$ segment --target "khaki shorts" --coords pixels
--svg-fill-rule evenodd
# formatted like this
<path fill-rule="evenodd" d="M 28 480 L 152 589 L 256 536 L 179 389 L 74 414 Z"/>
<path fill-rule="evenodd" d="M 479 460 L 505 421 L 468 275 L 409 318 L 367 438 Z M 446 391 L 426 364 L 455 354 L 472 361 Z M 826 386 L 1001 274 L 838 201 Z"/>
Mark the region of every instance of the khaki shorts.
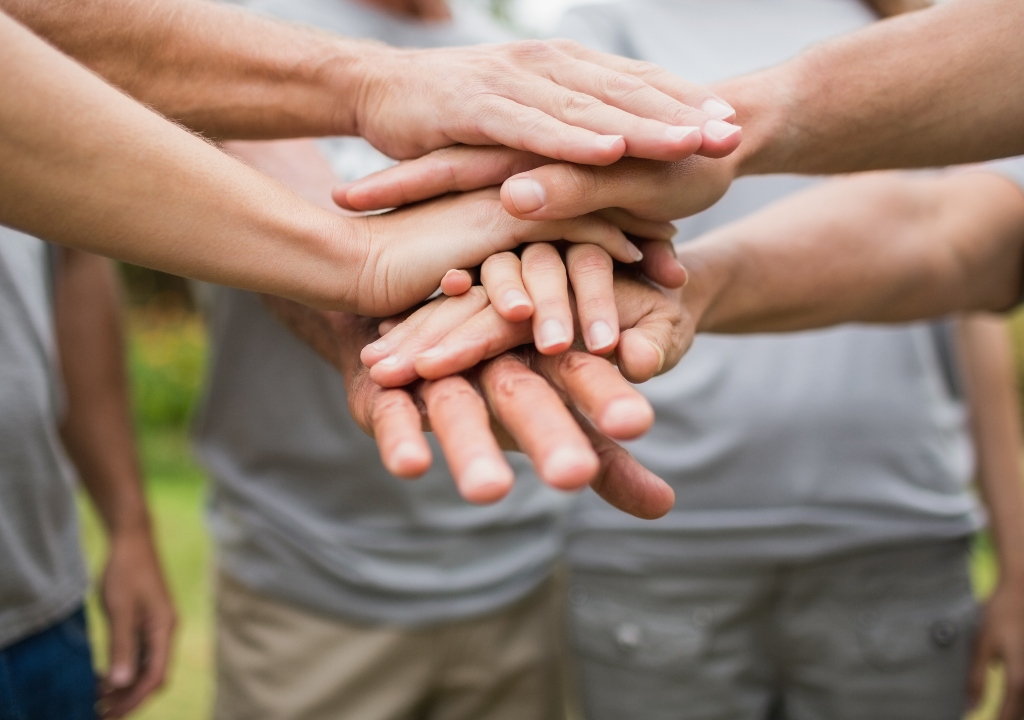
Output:
<path fill-rule="evenodd" d="M 569 595 L 572 637 L 586 718 L 598 720 L 961 720 L 965 711 L 967 674 L 979 612 L 968 579 L 968 543 L 957 540 L 860 552 L 814 562 L 746 567 L 695 568 L 673 574 L 633 576 L 579 572 L 572 574 Z"/>
<path fill-rule="evenodd" d="M 420 628 L 357 625 L 259 595 L 221 573 L 217 590 L 217 682 L 214 718 L 218 720 L 554 720 L 564 717 L 564 645 L 560 619 L 561 595 L 555 581 L 550 580 L 514 605 L 492 614 Z"/>

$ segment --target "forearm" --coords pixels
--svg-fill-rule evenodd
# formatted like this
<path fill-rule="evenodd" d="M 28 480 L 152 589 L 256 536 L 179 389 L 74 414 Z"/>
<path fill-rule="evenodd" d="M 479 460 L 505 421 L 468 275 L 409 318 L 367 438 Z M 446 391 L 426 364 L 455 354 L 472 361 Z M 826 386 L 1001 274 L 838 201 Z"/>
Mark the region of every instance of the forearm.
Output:
<path fill-rule="evenodd" d="M 1024 488 L 1021 477 L 1021 427 L 1012 343 L 1004 322 L 998 318 L 974 315 L 961 321 L 958 328 L 959 343 L 977 459 L 977 476 L 980 492 L 988 512 L 992 536 L 997 550 L 1000 569 L 1000 581 L 1024 590 Z"/>
<path fill-rule="evenodd" d="M 6 70 L 0 80 L 0 167 L 0 222 L 61 244 L 198 279 L 278 294 L 325 306 L 345 306 L 365 250 L 346 220 L 308 204 L 288 190 L 124 96 L 4 16 L 0 15 L 0 62 Z"/>
<path fill-rule="evenodd" d="M 1024 266 L 1024 195 L 1010 181 L 987 173 L 967 173 L 943 178 L 915 179 L 896 174 L 877 174 L 834 181 L 792 197 L 679 248 L 679 259 L 690 272 L 691 281 L 683 293 L 684 299 L 699 316 L 698 330 L 717 332 L 765 332 L 804 329 L 846 322 L 899 322 L 971 310 L 1001 311 L 1013 305 L 1020 296 Z"/>
<path fill-rule="evenodd" d="M 1015 81 L 1024 71 L 1024 5 L 1017 0 L 954 0 L 935 8 L 883 21 L 845 37 L 818 45 L 781 66 L 722 84 L 716 90 L 737 109 L 739 123 L 744 127 L 741 174 L 794 173 L 836 173 L 887 168 L 937 166 L 1024 154 L 1024 135 L 1019 130 L 1024 111 L 1024 84 Z"/>
<path fill-rule="evenodd" d="M 141 476 L 130 413 L 117 282 L 112 265 L 104 258 L 76 251 L 64 251 L 61 255 L 56 286 L 56 326 L 67 395 L 67 412 L 62 428 L 62 436 L 70 456 L 110 536 L 149 533 L 149 520 L 141 487 Z"/>
<path fill-rule="evenodd" d="M 194 129 L 214 137 L 261 138 L 357 134 L 355 103 L 366 67 L 384 47 L 368 41 L 348 41 L 325 33 L 268 19 L 234 7 L 203 0 L 0 0 L 0 8 L 65 52 L 144 103 Z"/>

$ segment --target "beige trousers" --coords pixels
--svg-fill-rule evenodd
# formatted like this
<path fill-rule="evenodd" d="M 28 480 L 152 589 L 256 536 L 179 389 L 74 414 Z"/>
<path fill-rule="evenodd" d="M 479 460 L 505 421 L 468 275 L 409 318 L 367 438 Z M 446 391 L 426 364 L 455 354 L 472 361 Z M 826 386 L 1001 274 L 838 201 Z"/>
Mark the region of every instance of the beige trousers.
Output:
<path fill-rule="evenodd" d="M 560 591 L 551 580 L 512 606 L 489 615 L 420 628 L 357 625 L 262 596 L 221 574 L 217 591 L 217 684 L 214 717 L 218 720 L 556 720 L 564 717 L 563 633 L 561 626 Z"/>

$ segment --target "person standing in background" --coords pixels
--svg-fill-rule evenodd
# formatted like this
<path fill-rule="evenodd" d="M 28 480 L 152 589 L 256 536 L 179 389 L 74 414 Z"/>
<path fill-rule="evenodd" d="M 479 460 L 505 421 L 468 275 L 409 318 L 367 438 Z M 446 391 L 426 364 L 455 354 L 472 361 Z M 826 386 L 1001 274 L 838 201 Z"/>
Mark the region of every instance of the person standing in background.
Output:
<path fill-rule="evenodd" d="M 213 480 L 209 522 L 217 546 L 215 719 L 392 720 L 428 717 L 440 720 L 561 719 L 564 676 L 561 667 L 564 634 L 559 625 L 561 592 L 552 575 L 563 545 L 561 520 L 571 498 L 543 486 L 522 454 L 508 454 L 518 479 L 508 497 L 490 507 L 466 503 L 443 464 L 413 482 L 397 479 L 381 463 L 374 443 L 349 415 L 343 374 L 303 341 L 316 340 L 283 324 L 275 315 L 279 300 L 218 286 L 202 285 L 200 303 L 208 314 L 212 355 L 204 397 L 194 430 L 197 453 Z M 486 16 L 460 6 L 450 21 L 396 12 L 395 3 L 348 0 L 256 0 L 245 4 L 251 9 L 352 36 L 372 38 L 400 46 L 460 45 L 506 39 L 504 33 Z M 307 185 L 318 183 L 324 203 L 337 179 L 354 179 L 390 163 L 362 139 L 334 138 L 317 143 L 231 144 L 226 148 L 273 175 L 276 158 L 291 166 Z"/>
<path fill-rule="evenodd" d="M 585 715 L 592 720 L 631 717 L 642 707 L 644 718 L 759 720 L 959 719 L 967 708 L 969 686 L 976 698 L 991 659 L 1003 659 L 1013 679 L 1022 672 L 1024 595 L 1024 505 L 1018 468 L 1020 445 L 1006 330 L 990 319 L 972 319 L 887 328 L 851 327 L 787 337 L 698 337 L 683 364 L 640 387 L 655 407 L 658 420 L 649 435 L 627 446 L 641 463 L 673 485 L 677 505 L 664 519 L 645 523 L 611 513 L 585 496 L 571 523 L 569 613 Z M 708 82 L 782 61 L 807 45 L 857 29 L 874 19 L 874 8 L 855 0 L 798 0 L 786 3 L 651 0 L 589 7 L 570 12 L 560 31 L 597 49 L 651 61 L 685 76 Z M 807 178 L 742 179 L 711 209 L 679 224 L 682 239 L 690 239 L 814 183 Z M 968 577 L 969 540 L 983 519 L 969 486 L 975 472 L 990 509 L 1002 575 L 974 648 L 979 620 Z M 1022 717 L 1022 689 L 1013 681 L 1002 708 L 1004 720 Z"/>
<path fill-rule="evenodd" d="M 29 236 L 0 227 L 0 717 L 4 720 L 88 720 L 95 717 L 98 699 L 105 717 L 123 717 L 163 683 L 176 618 L 160 566 L 143 494 L 128 401 L 118 287 L 113 267 L 106 259 L 73 250 L 59 250 Z M 93 668 L 83 605 L 88 579 L 79 541 L 75 492 L 78 479 L 83 483 L 107 533 L 109 553 L 101 585 L 101 599 L 108 622 L 110 665 L 98 688 Z"/>

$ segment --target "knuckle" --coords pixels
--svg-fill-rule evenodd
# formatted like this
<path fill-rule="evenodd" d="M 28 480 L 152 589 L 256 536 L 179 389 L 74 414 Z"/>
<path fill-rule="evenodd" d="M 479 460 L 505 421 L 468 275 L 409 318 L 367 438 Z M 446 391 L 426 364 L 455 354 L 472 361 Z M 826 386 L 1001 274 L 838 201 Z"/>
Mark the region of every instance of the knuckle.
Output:
<path fill-rule="evenodd" d="M 591 115 L 603 105 L 600 101 L 593 97 L 584 93 L 572 91 L 562 92 L 559 98 L 559 107 L 563 116 L 572 117 Z"/>
<path fill-rule="evenodd" d="M 524 397 L 526 392 L 536 387 L 539 378 L 529 373 L 508 365 L 502 368 L 503 372 L 493 373 L 489 379 L 490 388 L 497 401 L 506 401 Z"/>
<path fill-rule="evenodd" d="M 545 59 L 550 57 L 557 52 L 553 46 L 545 41 L 534 39 L 527 39 L 511 43 L 508 48 L 509 56 L 515 60 L 524 61 L 533 61 Z"/>
<path fill-rule="evenodd" d="M 628 97 L 644 91 L 650 87 L 645 82 L 636 76 L 624 73 L 610 72 L 604 76 L 602 83 L 603 89 L 607 95 L 615 97 Z"/>
<path fill-rule="evenodd" d="M 622 66 L 622 72 L 632 75 L 641 77 L 661 72 L 661 68 L 654 63 L 646 61 L 629 59 Z"/>
<path fill-rule="evenodd" d="M 466 382 L 456 382 L 440 381 L 432 385 L 430 395 L 431 404 L 435 404 L 440 407 L 451 405 L 469 405 L 482 408 L 483 400 Z"/>
<path fill-rule="evenodd" d="M 613 266 L 612 260 L 609 254 L 601 248 L 588 243 L 575 245 L 569 250 L 569 268 L 570 274 L 583 278 L 590 278 L 594 276 L 607 276 L 610 282 L 612 276 Z"/>
<path fill-rule="evenodd" d="M 592 356 L 576 351 L 568 351 L 556 356 L 557 368 L 560 375 L 565 376 L 586 372 L 588 367 L 591 363 Z"/>

